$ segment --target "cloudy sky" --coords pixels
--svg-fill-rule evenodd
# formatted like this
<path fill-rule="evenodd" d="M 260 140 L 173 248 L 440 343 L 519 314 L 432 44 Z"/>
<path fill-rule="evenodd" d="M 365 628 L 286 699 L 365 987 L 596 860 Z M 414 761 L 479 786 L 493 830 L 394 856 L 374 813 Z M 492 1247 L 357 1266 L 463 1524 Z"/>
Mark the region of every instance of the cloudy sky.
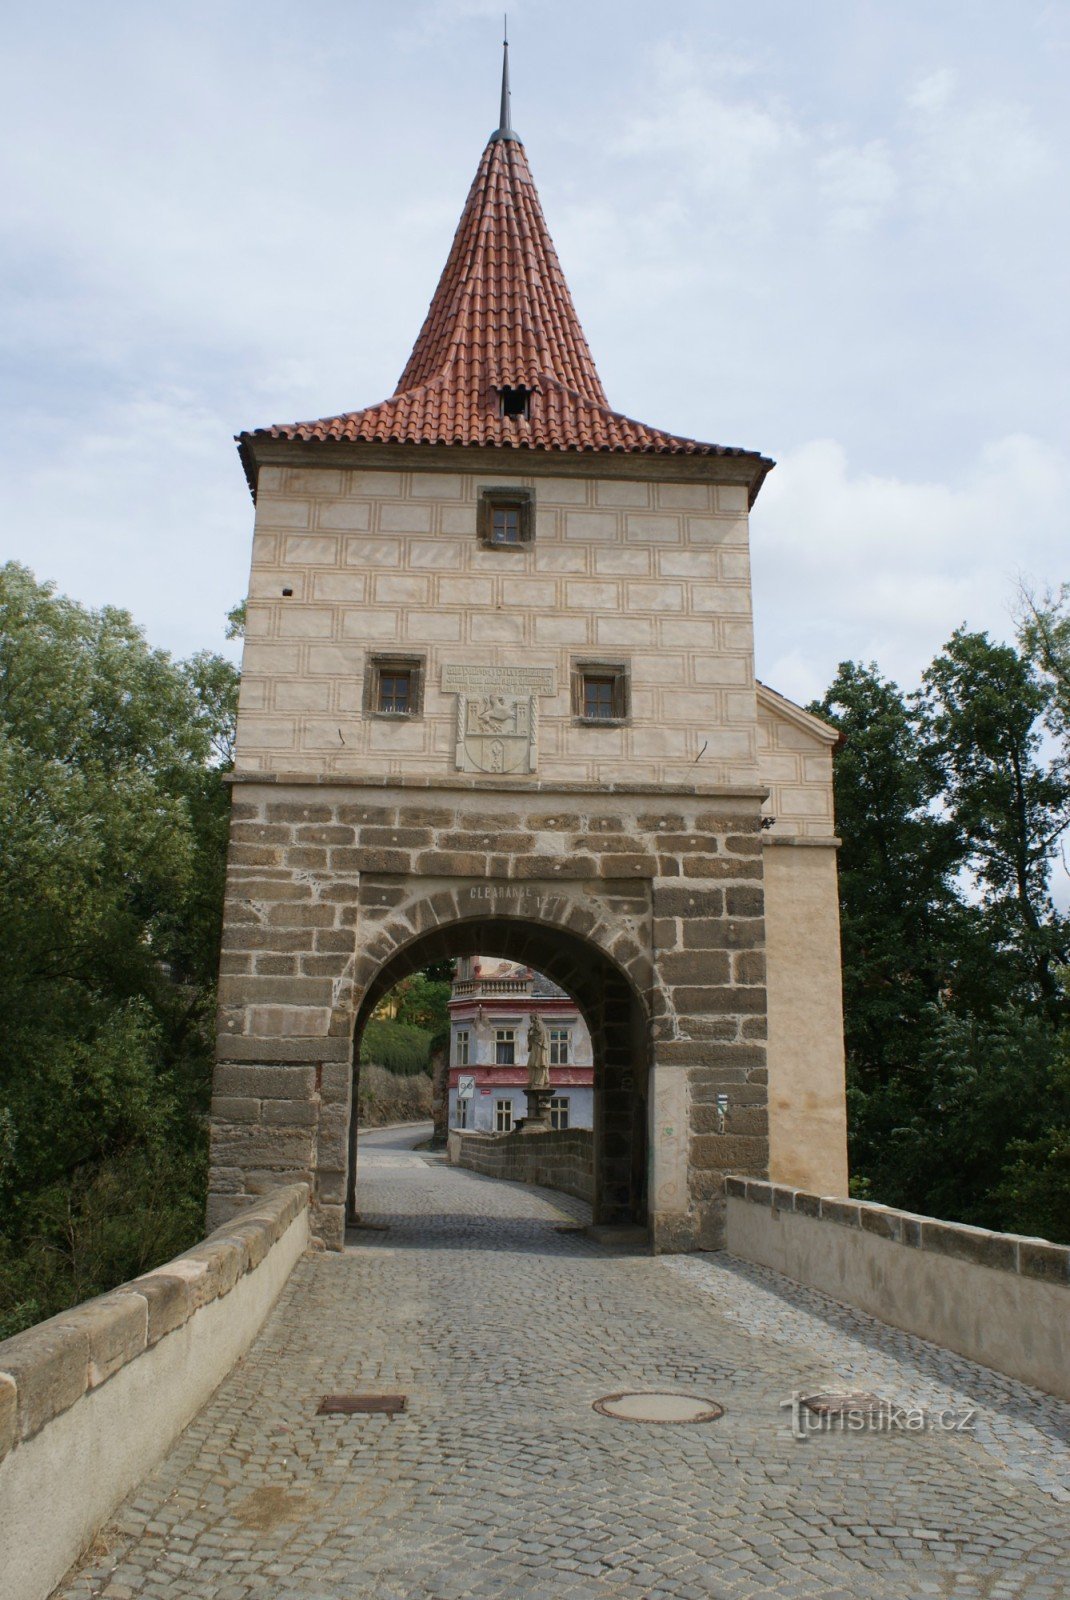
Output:
<path fill-rule="evenodd" d="M 512 0 L 514 120 L 526 143 L 551 229 L 612 404 L 641 419 L 688 435 L 760 449 L 778 460 L 753 517 L 760 675 L 800 700 L 820 692 L 843 657 L 871 658 L 908 685 L 959 622 L 1008 636 L 1020 579 L 1042 588 L 1068 578 L 1067 306 L 1070 8 L 1040 0 L 755 0 L 745 7 L 716 0 Z M 418 329 L 496 109 L 501 14 L 496 0 L 322 0 L 310 9 L 279 0 L 190 0 L 170 8 L 135 0 L 53 0 L 47 7 L 6 9 L 0 83 L 3 389 L 0 555 L 20 559 L 82 601 L 127 605 L 156 642 L 180 653 L 221 645 L 224 613 L 245 591 L 252 511 L 231 438 L 240 428 L 354 408 L 391 394 Z"/>

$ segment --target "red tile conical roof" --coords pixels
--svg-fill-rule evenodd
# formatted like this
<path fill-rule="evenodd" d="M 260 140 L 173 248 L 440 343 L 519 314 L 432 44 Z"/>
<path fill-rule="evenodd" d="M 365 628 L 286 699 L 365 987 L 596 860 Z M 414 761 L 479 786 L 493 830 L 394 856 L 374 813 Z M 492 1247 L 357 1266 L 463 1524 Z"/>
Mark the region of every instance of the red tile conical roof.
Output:
<path fill-rule="evenodd" d="M 522 144 L 515 138 L 494 138 L 486 147 L 456 232 L 453 245 L 419 337 L 397 387 L 398 396 L 446 376 L 450 390 L 480 396 L 487 391 L 522 385 L 535 390 L 548 379 L 605 408 L 609 407 L 551 239 Z"/>
<path fill-rule="evenodd" d="M 756 457 L 753 452 L 699 442 L 645 426 L 610 409 L 547 227 L 522 143 L 507 125 L 495 132 L 484 151 L 428 314 L 393 397 L 364 409 L 309 422 L 279 425 L 240 436 L 242 447 L 256 439 L 511 447 L 553 451 L 677 454 Z M 503 415 L 501 388 L 529 390 L 526 415 Z"/>

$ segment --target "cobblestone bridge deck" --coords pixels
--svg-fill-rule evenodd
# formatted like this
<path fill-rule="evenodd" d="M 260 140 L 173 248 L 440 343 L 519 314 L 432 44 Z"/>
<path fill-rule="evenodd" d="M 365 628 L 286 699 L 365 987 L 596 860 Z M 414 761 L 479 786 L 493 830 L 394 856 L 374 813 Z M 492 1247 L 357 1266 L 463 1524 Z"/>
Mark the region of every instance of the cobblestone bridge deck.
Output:
<path fill-rule="evenodd" d="M 361 1207 L 387 1230 L 358 1232 L 346 1253 L 304 1258 L 254 1348 L 58 1593 L 115 1600 L 411 1600 L 564 1600 L 725 1597 L 1029 1597 L 1070 1595 L 1068 1408 L 727 1256 L 654 1258 L 611 1251 L 561 1227 L 584 1216 L 581 1202 L 451 1169 L 410 1149 L 416 1134 L 384 1131 L 362 1139 Z M 821 1436 L 794 1442 L 781 1403 L 793 1390 L 868 1389 L 905 1405 L 974 1408 L 974 1431 Z M 591 1402 L 612 1391 L 678 1389 L 721 1402 L 723 1419 L 700 1426 L 639 1425 L 597 1415 Z M 405 1392 L 409 1410 L 400 1418 L 316 1416 L 322 1394 L 363 1390 Z"/>

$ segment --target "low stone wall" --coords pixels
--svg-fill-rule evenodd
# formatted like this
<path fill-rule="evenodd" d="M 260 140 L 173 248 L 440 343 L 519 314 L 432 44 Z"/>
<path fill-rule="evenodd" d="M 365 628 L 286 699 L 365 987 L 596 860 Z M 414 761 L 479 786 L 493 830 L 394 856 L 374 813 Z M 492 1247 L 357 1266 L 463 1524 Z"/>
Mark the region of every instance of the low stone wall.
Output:
<path fill-rule="evenodd" d="M 820 1196 L 751 1179 L 727 1178 L 727 1249 L 874 1316 L 1042 1390 L 1070 1400 L 1070 1247 L 911 1214 L 875 1204 Z"/>
<path fill-rule="evenodd" d="M 558 1190 L 591 1203 L 593 1199 L 593 1133 L 584 1129 L 568 1129 L 526 1134 L 521 1131 L 504 1134 L 451 1130 L 448 1140 L 449 1159 L 452 1163 L 488 1176 L 539 1185 Z"/>
<path fill-rule="evenodd" d="M 300 1184 L 274 1191 L 181 1256 L 110 1293 L 75 1307 L 0 1344 L 0 1600 L 44 1600 L 122 1499 L 151 1471 L 251 1344 L 308 1242 L 308 1187 Z"/>

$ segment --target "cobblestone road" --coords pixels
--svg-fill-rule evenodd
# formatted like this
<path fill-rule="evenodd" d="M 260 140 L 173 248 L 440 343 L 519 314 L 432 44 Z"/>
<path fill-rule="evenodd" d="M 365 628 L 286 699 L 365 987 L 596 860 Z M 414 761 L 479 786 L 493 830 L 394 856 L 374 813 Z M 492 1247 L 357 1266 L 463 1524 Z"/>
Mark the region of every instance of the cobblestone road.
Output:
<path fill-rule="evenodd" d="M 614 1252 L 562 1227 L 583 1217 L 583 1206 L 565 1197 L 462 1173 L 408 1150 L 413 1133 L 381 1132 L 362 1139 L 362 1212 L 388 1228 L 357 1233 L 345 1254 L 306 1256 L 256 1345 L 58 1593 L 137 1600 L 572 1600 L 707 1600 L 984 1596 L 986 1600 L 1070 1596 L 1067 1408 L 726 1256 L 658 1259 Z M 844 1434 L 793 1441 L 780 1402 L 794 1391 L 863 1384 L 900 1403 L 976 1406 L 974 1434 Z M 638 1425 L 599 1416 L 591 1402 L 613 1390 L 665 1388 L 717 1399 L 723 1419 L 701 1426 Z M 409 1410 L 400 1418 L 315 1416 L 322 1394 L 362 1390 L 406 1392 Z"/>

